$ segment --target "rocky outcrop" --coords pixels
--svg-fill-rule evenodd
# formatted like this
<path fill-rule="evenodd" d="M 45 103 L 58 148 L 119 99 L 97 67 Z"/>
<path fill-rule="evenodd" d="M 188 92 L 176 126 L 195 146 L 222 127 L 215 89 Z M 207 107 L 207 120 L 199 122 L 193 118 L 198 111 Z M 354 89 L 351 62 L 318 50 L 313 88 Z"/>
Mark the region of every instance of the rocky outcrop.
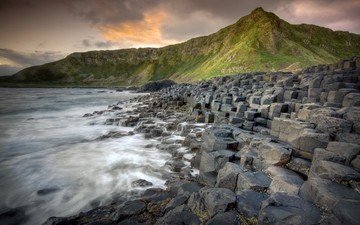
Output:
<path fill-rule="evenodd" d="M 162 80 L 160 81 L 156 81 L 150 82 L 142 86 L 138 89 L 138 92 L 154 92 L 159 91 L 165 88 L 168 88 L 176 84 L 174 81 L 170 80 Z"/>
<path fill-rule="evenodd" d="M 132 201 L 111 209 L 117 220 L 109 218 L 109 224 L 131 221 L 138 224 L 150 223 L 163 224 L 357 224 L 359 220 L 360 192 L 360 137 L 359 124 L 360 62 L 357 57 L 334 65 L 322 65 L 305 69 L 295 74 L 282 72 L 272 73 L 255 73 L 216 78 L 195 84 L 179 84 L 131 101 L 137 104 L 130 113 L 135 120 L 127 114 L 114 118 L 114 123 L 135 126 L 135 132 L 142 133 L 145 137 L 159 139 L 161 143 L 156 147 L 172 155 L 172 161 L 166 164 L 174 173 L 168 177 L 167 190 L 149 189 Z M 91 218 L 87 213 L 71 218 L 80 221 Z"/>

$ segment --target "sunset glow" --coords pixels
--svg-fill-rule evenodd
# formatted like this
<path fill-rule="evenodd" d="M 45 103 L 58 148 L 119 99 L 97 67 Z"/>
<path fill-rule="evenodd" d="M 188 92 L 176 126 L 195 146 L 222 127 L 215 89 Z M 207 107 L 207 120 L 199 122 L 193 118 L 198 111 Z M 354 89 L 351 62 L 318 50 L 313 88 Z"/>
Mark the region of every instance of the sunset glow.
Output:
<path fill-rule="evenodd" d="M 9 1 L 0 1 L 0 55 L 2 59 L 0 67 L 0 75 L 9 75 L 27 66 L 36 65 L 60 59 L 73 52 L 80 52 L 94 50 L 111 50 L 124 48 L 151 47 L 160 47 L 171 44 L 182 42 L 194 37 L 206 35 L 213 33 L 224 27 L 233 23 L 243 16 L 249 14 L 255 7 L 262 7 L 267 11 L 273 12 L 281 18 L 294 24 L 307 23 L 327 27 L 331 29 L 348 31 L 354 33 L 360 33 L 360 0 L 294 0 L 288 1 L 276 0 L 272 1 L 264 0 L 253 1 L 249 0 L 154 0 L 150 1 L 144 0 L 133 1 L 129 0 L 79 0 L 75 1 L 65 0 L 58 1 L 36 0 L 17 0 Z"/>

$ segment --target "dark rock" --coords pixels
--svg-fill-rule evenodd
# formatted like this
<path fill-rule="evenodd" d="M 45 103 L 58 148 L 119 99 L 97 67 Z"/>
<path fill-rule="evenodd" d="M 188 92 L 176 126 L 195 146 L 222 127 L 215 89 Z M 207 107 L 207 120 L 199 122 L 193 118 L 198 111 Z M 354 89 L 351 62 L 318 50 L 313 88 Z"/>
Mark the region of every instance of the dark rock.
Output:
<path fill-rule="evenodd" d="M 299 190 L 304 182 L 304 180 L 296 173 L 290 170 L 280 167 L 272 166 L 267 169 L 267 172 L 271 174 L 272 180 L 269 189 L 270 193 L 280 192 L 284 192 L 288 194 L 297 195 L 298 195 Z"/>
<path fill-rule="evenodd" d="M 166 213 L 163 217 L 159 218 L 155 224 L 156 225 L 200 225 L 201 223 L 199 219 L 190 209 L 190 208 L 185 205 L 181 205 Z"/>
<path fill-rule="evenodd" d="M 182 195 L 189 196 L 194 192 L 198 192 L 201 188 L 200 184 L 196 182 L 187 182 L 185 183 L 180 185 L 178 189 L 178 195 Z"/>
<path fill-rule="evenodd" d="M 167 204 L 165 208 L 165 212 L 167 212 L 174 209 L 175 208 L 181 205 L 185 204 L 189 197 L 188 195 L 179 195 L 175 197 L 176 198 L 171 199 L 169 203 Z"/>
<path fill-rule="evenodd" d="M 239 213 L 248 218 L 257 218 L 257 216 L 260 210 L 263 201 L 267 199 L 268 196 L 266 194 L 247 189 L 248 190 L 239 191 L 235 194 L 237 194 L 237 199 L 236 208 Z"/>
<path fill-rule="evenodd" d="M 176 84 L 174 81 L 170 80 L 160 80 L 162 81 L 158 81 L 150 82 L 144 85 L 138 89 L 138 92 L 155 92 L 163 89 L 166 88 L 170 87 Z"/>
<path fill-rule="evenodd" d="M 222 213 L 215 216 L 206 223 L 205 225 L 241 225 L 241 223 L 238 218 L 236 211 L 230 211 L 228 212 Z"/>
<path fill-rule="evenodd" d="M 131 184 L 132 187 L 146 187 L 154 185 L 150 182 L 143 179 L 138 179 L 140 180 L 133 181 Z"/>
<path fill-rule="evenodd" d="M 329 180 L 314 177 L 307 180 L 301 187 L 299 195 L 308 201 L 313 202 L 318 205 L 326 208 L 327 209 L 331 209 L 336 203 L 340 201 L 353 202 L 360 202 L 360 195 L 349 188 L 345 186 Z"/>
<path fill-rule="evenodd" d="M 200 195 L 204 200 L 204 204 L 207 210 L 210 214 L 212 216 L 216 215 L 216 214 L 225 212 L 235 207 L 236 203 L 236 197 L 235 193 L 228 189 L 224 188 L 204 188 L 199 191 Z"/>
<path fill-rule="evenodd" d="M 243 172 L 239 173 L 238 177 L 237 182 L 236 190 L 239 191 L 247 189 L 251 189 L 252 190 L 261 192 L 266 190 L 269 186 L 271 181 L 268 177 L 264 172 L 253 172 L 249 171 L 247 172 Z"/>
<path fill-rule="evenodd" d="M 245 171 L 246 170 L 242 167 L 240 165 L 229 162 L 227 162 L 223 168 L 219 170 L 219 172 L 217 178 L 216 187 L 228 188 L 229 189 L 234 191 L 236 187 L 237 179 L 238 174 Z"/>
<path fill-rule="evenodd" d="M 25 209 L 21 208 L 4 209 L 4 207 L 0 212 L 0 224 L 9 225 L 16 225 L 25 223 L 27 221 L 28 217 L 25 213 Z M 54 223 L 54 225 L 56 224 L 61 225 L 69 225 L 66 223 Z M 51 225 L 51 223 L 47 223 L 50 225 Z"/>
<path fill-rule="evenodd" d="M 53 188 L 47 188 L 39 190 L 37 192 L 38 195 L 45 195 L 50 194 L 56 192 L 60 190 L 60 189 L 55 187 Z"/>
<path fill-rule="evenodd" d="M 146 207 L 146 205 L 143 201 L 139 200 L 131 200 L 133 201 L 128 201 L 123 204 L 113 213 L 111 217 L 113 221 L 118 221 L 127 217 L 128 217 L 140 214 Z"/>
<path fill-rule="evenodd" d="M 308 224 L 317 224 L 320 219 L 320 212 L 318 208 L 306 201 L 297 196 L 289 195 L 285 193 L 275 193 L 265 200 L 259 213 L 259 224 L 290 224 L 294 225 L 299 224 L 299 225 Z"/>

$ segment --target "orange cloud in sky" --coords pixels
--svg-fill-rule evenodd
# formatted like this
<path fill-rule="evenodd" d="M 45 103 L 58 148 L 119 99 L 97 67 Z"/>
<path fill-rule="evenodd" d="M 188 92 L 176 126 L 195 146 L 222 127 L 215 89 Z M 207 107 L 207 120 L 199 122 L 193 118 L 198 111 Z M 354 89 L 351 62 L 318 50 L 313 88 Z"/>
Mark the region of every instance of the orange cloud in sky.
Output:
<path fill-rule="evenodd" d="M 140 21 L 133 21 L 117 24 L 119 25 L 105 25 L 99 27 L 102 34 L 106 40 L 118 43 L 120 45 L 129 45 L 137 47 L 154 46 L 161 46 L 176 43 L 176 40 L 170 40 L 163 38 L 161 29 L 164 22 L 166 20 L 169 18 L 166 12 L 160 10 L 155 12 L 153 11 L 144 13 L 144 18 Z"/>

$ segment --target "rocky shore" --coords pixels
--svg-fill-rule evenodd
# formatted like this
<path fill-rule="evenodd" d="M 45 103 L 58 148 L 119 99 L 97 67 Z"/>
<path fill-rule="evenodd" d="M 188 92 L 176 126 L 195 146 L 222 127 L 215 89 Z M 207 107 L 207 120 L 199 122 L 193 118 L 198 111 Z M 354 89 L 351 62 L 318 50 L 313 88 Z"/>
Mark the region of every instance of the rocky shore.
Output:
<path fill-rule="evenodd" d="M 249 224 L 359 224 L 360 217 L 360 58 L 353 58 L 331 65 L 321 65 L 308 68 L 295 74 L 282 72 L 266 73 L 252 73 L 216 78 L 194 84 L 177 84 L 146 96 L 143 96 L 108 107 L 110 111 L 122 110 L 130 105 L 132 108 L 104 122 L 108 124 L 117 124 L 134 127 L 134 132 L 143 133 L 146 138 L 154 138 L 160 140 L 162 144 L 151 146 L 172 154 L 172 160 L 166 164 L 173 172 L 167 175 L 167 190 L 151 188 L 151 183 L 145 180 L 134 181 L 135 186 L 150 187 L 143 192 L 134 194 L 132 198 L 114 201 L 111 205 L 102 206 L 75 216 L 65 218 L 51 217 L 44 224 L 48 225 L 85 224 L 116 224 L 121 225 L 130 224 L 185 225 Z M 100 138 L 120 138 L 124 135 L 133 135 L 129 133 L 111 133 Z M 102 112 L 85 114 L 91 117 Z"/>

